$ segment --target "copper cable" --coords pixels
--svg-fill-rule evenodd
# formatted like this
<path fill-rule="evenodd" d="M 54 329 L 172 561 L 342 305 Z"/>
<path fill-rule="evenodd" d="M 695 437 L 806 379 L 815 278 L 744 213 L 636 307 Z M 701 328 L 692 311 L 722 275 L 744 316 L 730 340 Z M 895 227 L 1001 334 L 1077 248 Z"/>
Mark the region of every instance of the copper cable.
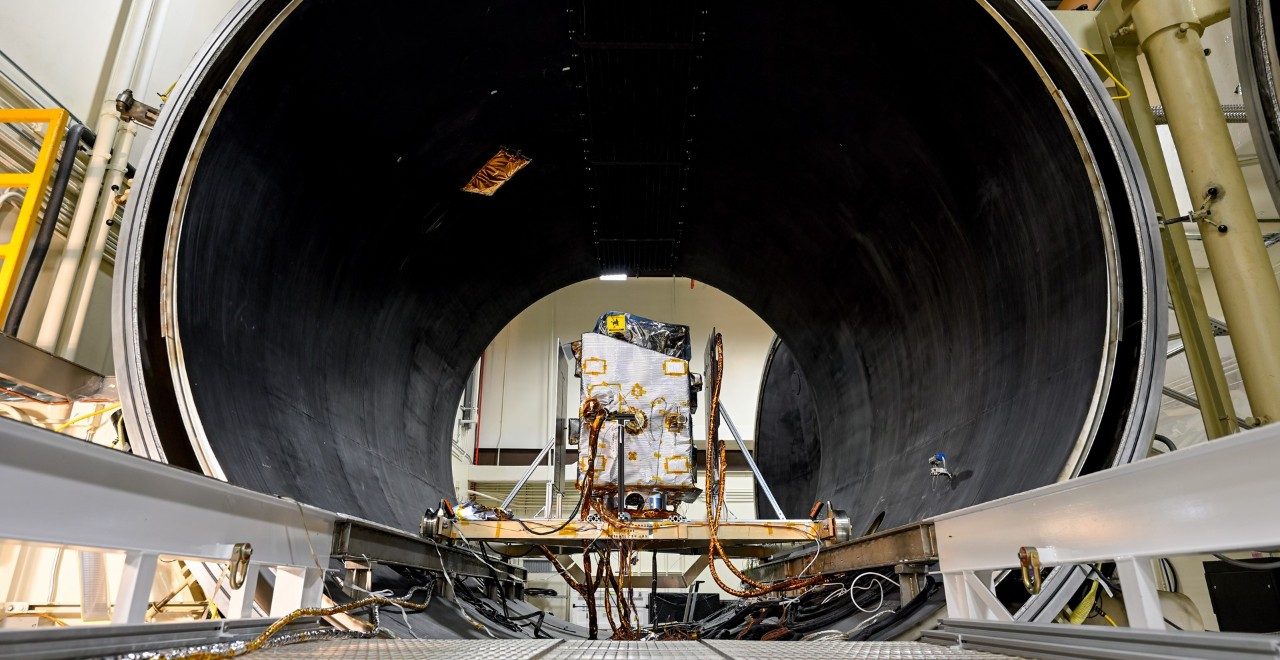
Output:
<path fill-rule="evenodd" d="M 325 608 L 300 608 L 286 615 L 273 623 L 259 635 L 240 648 L 221 652 L 198 653 L 182 657 L 191 660 L 222 660 L 235 657 L 261 649 L 282 629 L 300 617 L 325 617 L 343 613 L 373 605 L 392 605 L 416 612 L 426 610 L 429 603 L 415 603 L 410 601 L 380 596 L 370 596 L 365 598 L 341 605 Z"/>
<path fill-rule="evenodd" d="M 785 636 L 792 632 L 784 626 L 780 625 L 777 627 L 761 636 L 761 641 L 772 641 Z"/>
<path fill-rule="evenodd" d="M 588 424 L 588 460 L 585 472 L 582 477 L 582 484 L 583 502 L 580 513 L 580 520 L 585 521 L 588 517 L 591 507 L 596 455 L 599 435 L 608 413 L 595 398 L 588 398 L 582 405 L 580 409 L 580 419 Z"/>
<path fill-rule="evenodd" d="M 710 390 L 706 452 L 706 493 L 712 493 L 712 477 L 711 460 L 713 450 L 717 459 L 715 496 L 706 498 L 707 521 L 709 529 L 708 566 L 714 581 L 726 592 L 740 598 L 758 597 L 769 593 L 804 588 L 824 582 L 825 578 L 818 576 L 803 579 L 793 578 L 769 585 L 751 579 L 734 565 L 720 543 L 717 535 L 721 514 L 724 508 L 724 486 L 727 474 L 727 457 L 725 447 L 718 435 L 718 409 L 723 378 L 724 361 L 723 338 L 718 332 L 713 339 L 715 374 Z M 728 586 L 719 575 L 716 565 L 718 556 L 735 576 L 754 589 L 740 590 Z"/>

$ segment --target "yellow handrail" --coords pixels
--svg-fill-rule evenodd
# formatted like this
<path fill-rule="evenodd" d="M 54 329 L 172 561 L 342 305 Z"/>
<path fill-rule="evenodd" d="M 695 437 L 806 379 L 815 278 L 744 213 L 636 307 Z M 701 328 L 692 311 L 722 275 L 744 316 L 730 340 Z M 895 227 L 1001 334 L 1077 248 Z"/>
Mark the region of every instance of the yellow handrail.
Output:
<path fill-rule="evenodd" d="M 56 158 L 57 148 L 63 139 L 68 116 L 67 110 L 59 109 L 0 109 L 0 123 L 46 123 L 45 134 L 33 168 L 30 172 L 0 173 L 0 187 L 25 188 L 26 192 L 11 235 L 8 241 L 0 245 L 0 318 L 7 314 L 18 278 L 19 270 L 25 263 L 35 216 L 42 204 Z"/>

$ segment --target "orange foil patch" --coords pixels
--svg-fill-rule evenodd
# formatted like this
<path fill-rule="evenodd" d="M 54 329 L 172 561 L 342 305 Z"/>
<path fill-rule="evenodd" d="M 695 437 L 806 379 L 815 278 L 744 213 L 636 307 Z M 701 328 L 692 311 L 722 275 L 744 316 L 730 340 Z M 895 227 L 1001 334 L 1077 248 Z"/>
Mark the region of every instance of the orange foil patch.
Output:
<path fill-rule="evenodd" d="M 473 176 L 461 190 L 490 197 L 506 182 L 520 170 L 530 163 L 531 159 L 517 152 L 508 151 L 505 147 L 501 147 L 496 154 L 487 161 Z"/>

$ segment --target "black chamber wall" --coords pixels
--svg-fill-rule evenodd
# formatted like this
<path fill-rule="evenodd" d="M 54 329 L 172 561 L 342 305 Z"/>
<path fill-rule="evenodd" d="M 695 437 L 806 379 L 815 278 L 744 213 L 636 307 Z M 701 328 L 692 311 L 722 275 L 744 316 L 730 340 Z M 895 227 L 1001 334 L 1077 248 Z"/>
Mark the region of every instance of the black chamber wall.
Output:
<path fill-rule="evenodd" d="M 863 524 L 885 510 L 885 527 L 1051 482 L 1060 474 L 1081 430 L 1098 379 L 1110 302 L 1102 230 L 1093 187 L 1059 109 L 1019 50 L 976 3 L 790 3 L 749 1 L 710 7 L 684 233 L 674 273 L 714 285 L 746 304 L 779 333 L 811 387 L 822 443 L 815 452 L 777 437 L 760 450 L 763 464 L 802 466 L 772 480 L 795 514 L 815 496 L 833 500 Z M 491 338 L 527 305 L 561 286 L 600 274 L 583 196 L 580 100 L 564 3 L 401 3 L 393 10 L 334 0 L 306 0 L 271 35 L 232 90 L 212 127 L 193 179 L 180 234 L 176 303 L 186 369 L 202 426 L 231 482 L 414 530 L 424 508 L 451 494 L 450 439 L 463 380 Z M 467 178 L 501 145 L 522 149 L 534 161 L 490 199 L 458 191 Z M 944 488 L 930 483 L 926 458 L 942 450 L 957 478 Z"/>

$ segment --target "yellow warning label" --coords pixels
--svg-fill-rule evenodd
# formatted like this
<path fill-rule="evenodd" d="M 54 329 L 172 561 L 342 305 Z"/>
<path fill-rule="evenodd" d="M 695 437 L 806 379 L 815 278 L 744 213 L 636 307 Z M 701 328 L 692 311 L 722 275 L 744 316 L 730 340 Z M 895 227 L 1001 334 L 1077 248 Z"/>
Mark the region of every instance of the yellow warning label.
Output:
<path fill-rule="evenodd" d="M 608 333 L 624 332 L 626 328 L 626 319 L 624 314 L 615 314 L 606 316 L 606 329 Z"/>

